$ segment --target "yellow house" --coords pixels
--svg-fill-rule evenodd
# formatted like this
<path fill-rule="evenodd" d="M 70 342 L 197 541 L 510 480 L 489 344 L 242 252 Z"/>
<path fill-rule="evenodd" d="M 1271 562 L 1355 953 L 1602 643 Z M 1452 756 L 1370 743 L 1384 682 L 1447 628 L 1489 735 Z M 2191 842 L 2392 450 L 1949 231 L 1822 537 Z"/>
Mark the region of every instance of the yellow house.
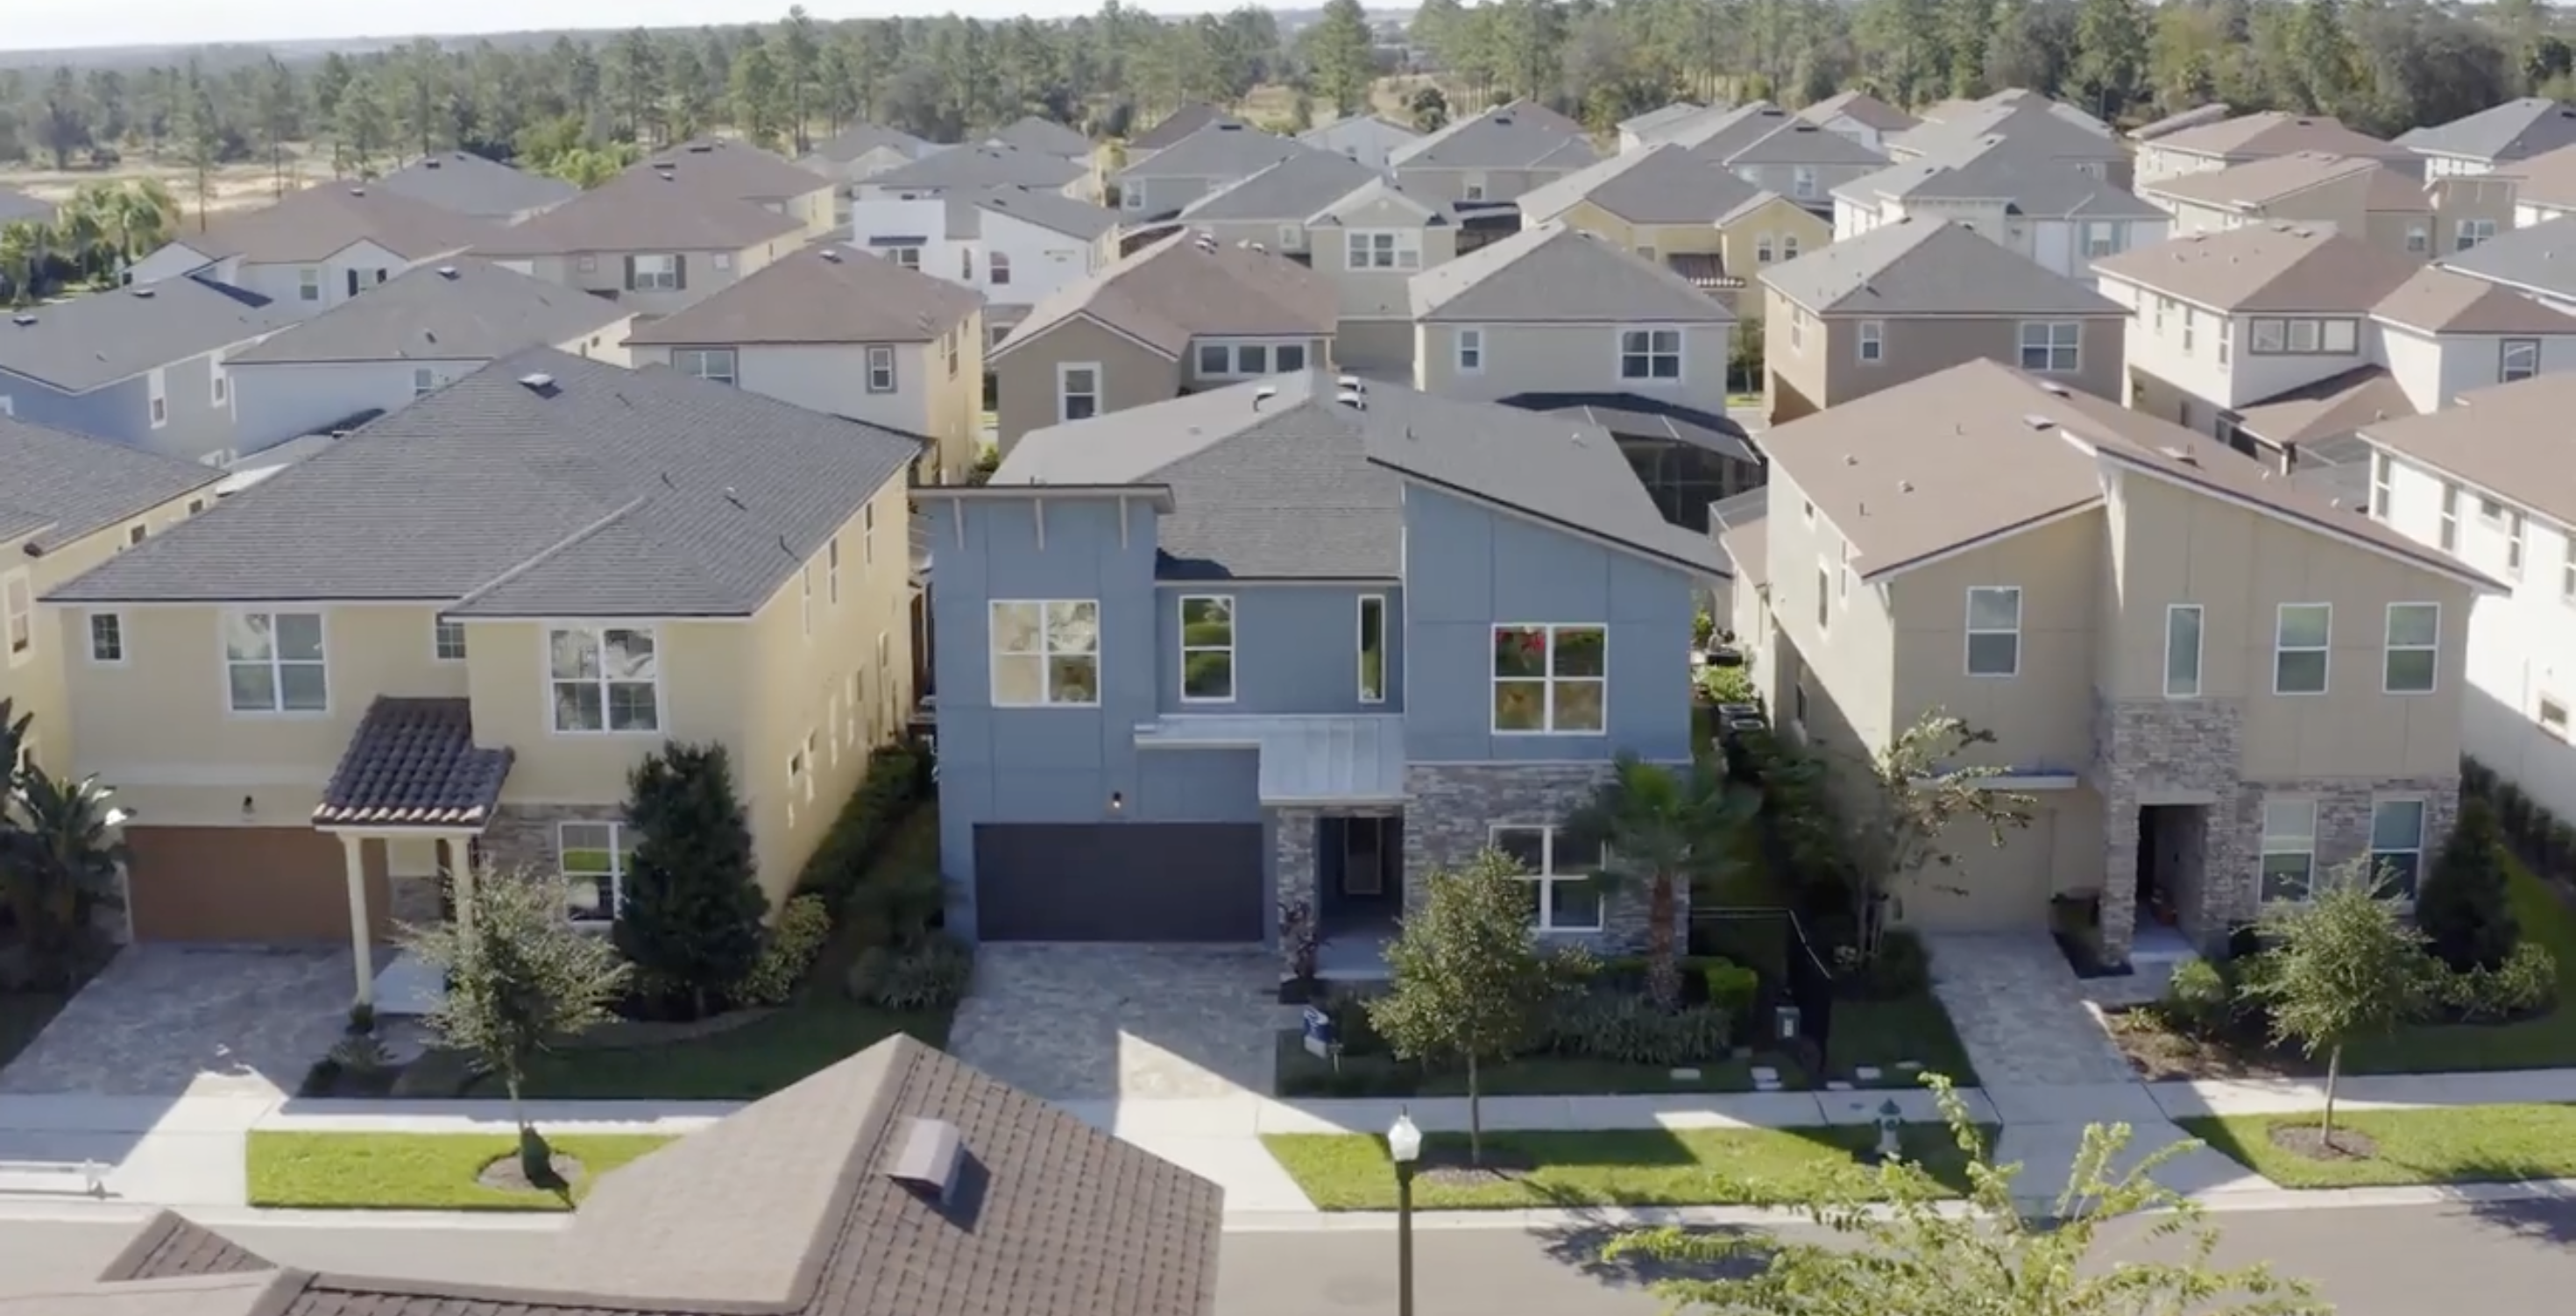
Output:
<path fill-rule="evenodd" d="M 1596 235 L 1645 259 L 1667 265 L 1699 287 L 1721 297 L 1740 320 L 1759 320 L 1763 298 L 1747 292 L 1759 268 L 1823 248 L 1834 236 L 1830 220 L 1789 199 L 1758 186 L 1684 146 L 1659 143 L 1616 156 L 1530 192 L 1520 202 L 1525 225 L 1555 222 Z"/>
<path fill-rule="evenodd" d="M 123 661 L 123 636 L 111 627 L 95 632 L 58 628 L 37 603 L 47 591 L 204 509 L 214 501 L 218 470 L 81 435 L 16 421 L 0 414 L 0 701 L 33 722 L 19 749 L 23 758 L 58 774 L 74 761 L 71 725 L 65 709 L 65 673 L 75 654 L 90 664 Z"/>
<path fill-rule="evenodd" d="M 668 370 L 632 371 L 539 348 L 498 361 L 45 595 L 65 635 L 115 628 L 122 661 L 76 665 L 67 690 L 78 770 L 112 782 L 139 818 L 129 829 L 128 913 L 138 941 L 354 941 L 361 1000 L 372 991 L 372 954 L 393 921 L 438 918 L 441 874 L 469 875 L 468 854 L 486 865 L 562 872 L 578 885 L 573 919 L 608 926 L 635 839 L 622 815 L 630 769 L 671 739 L 726 746 L 754 842 L 759 881 L 776 907 L 860 775 L 868 748 L 897 732 L 913 702 L 907 471 L 917 440 Z"/>

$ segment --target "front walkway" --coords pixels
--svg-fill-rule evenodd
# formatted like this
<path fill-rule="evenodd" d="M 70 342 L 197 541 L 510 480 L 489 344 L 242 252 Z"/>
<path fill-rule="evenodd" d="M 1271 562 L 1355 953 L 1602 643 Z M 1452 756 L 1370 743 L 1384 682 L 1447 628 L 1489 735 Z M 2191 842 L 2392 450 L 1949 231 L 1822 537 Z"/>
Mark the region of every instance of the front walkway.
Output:
<path fill-rule="evenodd" d="M 325 1057 L 345 1029 L 354 973 L 348 950 L 155 944 L 128 946 L 73 999 L 37 1038 L 0 1072 L 0 1093 L 74 1093 L 106 1097 L 240 1096 L 274 1098 L 298 1090 L 310 1065 Z"/>
<path fill-rule="evenodd" d="M 978 948 L 974 984 L 951 1029 L 949 1050 L 960 1059 L 1025 1091 L 1059 1102 L 1119 1098 L 1207 1098 L 1273 1091 L 1277 1032 L 1297 1025 L 1299 1010 L 1277 1004 L 1278 962 L 1274 953 L 1254 948 L 988 943 Z"/>
<path fill-rule="evenodd" d="M 1935 993 L 1950 1016 L 1981 1082 L 1989 1087 L 2056 1086 L 2134 1083 L 2134 1073 L 2084 1004 L 2078 980 L 2047 933 L 1924 934 L 1923 942 L 1930 955 Z"/>

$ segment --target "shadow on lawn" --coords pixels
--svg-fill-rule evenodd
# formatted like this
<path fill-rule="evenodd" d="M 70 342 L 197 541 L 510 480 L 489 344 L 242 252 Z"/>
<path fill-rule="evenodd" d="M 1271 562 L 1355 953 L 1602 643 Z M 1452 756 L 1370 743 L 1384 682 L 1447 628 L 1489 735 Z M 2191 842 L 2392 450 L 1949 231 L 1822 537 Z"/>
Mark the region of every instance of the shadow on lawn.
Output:
<path fill-rule="evenodd" d="M 1589 1220 L 1533 1230 L 1547 1257 L 1609 1288 L 1644 1289 L 1660 1282 L 1677 1280 L 1694 1281 L 1749 1277 L 1767 1266 L 1767 1254 L 1758 1248 L 1710 1262 L 1672 1262 L 1633 1253 L 1610 1260 L 1603 1254 L 1614 1241 L 1633 1231 L 1633 1227 Z M 1738 1227 L 1686 1228 L 1690 1237 L 1741 1240 L 1759 1238 L 1759 1232 Z"/>

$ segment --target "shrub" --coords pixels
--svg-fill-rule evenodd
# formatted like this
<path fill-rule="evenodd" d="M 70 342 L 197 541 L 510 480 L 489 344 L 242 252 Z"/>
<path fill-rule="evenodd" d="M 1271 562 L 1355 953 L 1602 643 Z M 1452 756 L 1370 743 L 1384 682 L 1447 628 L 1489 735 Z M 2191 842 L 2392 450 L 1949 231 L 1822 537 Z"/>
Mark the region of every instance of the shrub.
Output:
<path fill-rule="evenodd" d="M 822 894 L 832 909 L 840 909 L 863 880 L 873 859 L 922 793 L 922 758 L 906 745 L 888 745 L 872 751 L 860 785 L 842 809 L 800 874 L 797 892 Z"/>
<path fill-rule="evenodd" d="M 2218 968 L 2203 960 L 2193 958 L 2178 965 L 2156 1010 L 2168 1026 L 2193 1036 L 2210 1037 L 2227 1029 L 2233 1021 L 2233 990 Z"/>
<path fill-rule="evenodd" d="M 1759 976 L 1754 969 L 1720 957 L 1700 965 L 1700 972 L 1706 987 L 1707 1005 L 1734 1021 L 1742 1021 L 1753 1008 L 1759 986 Z"/>
<path fill-rule="evenodd" d="M 1712 704 L 1742 703 L 1747 704 L 1758 703 L 1749 666 L 1740 664 L 1713 665 L 1702 668 L 1701 685 Z"/>
<path fill-rule="evenodd" d="M 844 909 L 856 944 L 908 946 L 920 941 L 937 922 L 944 908 L 945 886 L 936 868 L 925 864 L 913 864 L 874 875 L 852 891 Z"/>
<path fill-rule="evenodd" d="M 848 996 L 863 1003 L 873 1003 L 887 980 L 895 954 L 886 944 L 871 944 L 860 950 L 845 973 L 844 985 Z"/>
<path fill-rule="evenodd" d="M 1391 1048 L 1377 1031 L 1367 1008 L 1368 997 L 1364 992 L 1348 989 L 1338 989 L 1321 1006 L 1332 1020 L 1345 1057 L 1391 1055 Z"/>
<path fill-rule="evenodd" d="M 2416 916 L 2434 954 L 2454 971 L 2501 965 L 2520 939 L 2520 930 L 2508 904 L 2505 854 L 2494 811 L 2481 800 L 2470 800 L 2439 853 L 2419 897 Z"/>
<path fill-rule="evenodd" d="M 2508 840 L 2519 844 L 2527 837 L 2530 820 L 2531 805 L 2528 798 L 2517 785 L 2510 781 L 2499 781 L 2495 796 L 2498 819 Z"/>
<path fill-rule="evenodd" d="M 2516 946 L 2497 967 L 2473 966 L 2465 970 L 2452 970 L 2437 959 L 2428 961 L 2427 997 L 2439 1010 L 2463 1022 L 2488 1021 L 2525 1017 L 2542 1011 L 2555 1001 L 2558 967 L 2554 956 L 2539 944 L 2526 942 Z"/>
<path fill-rule="evenodd" d="M 2473 757 L 2463 756 L 2461 764 L 2461 787 L 2464 798 L 2482 798 L 2491 794 L 2497 781 L 2494 771 Z"/>
<path fill-rule="evenodd" d="M 872 1002 L 885 1010 L 916 1012 L 953 1009 L 964 995 L 971 981 L 972 961 L 970 948 L 955 938 L 942 933 L 932 935 L 893 956 L 871 996 Z"/>
<path fill-rule="evenodd" d="M 756 879 L 753 841 L 727 749 L 720 744 L 691 744 L 672 741 L 637 765 L 628 775 L 630 797 L 624 812 L 640 838 L 628 863 L 614 930 L 616 945 L 646 983 L 686 999 L 694 1016 L 704 1015 L 752 970 L 761 949 L 769 901 Z"/>
<path fill-rule="evenodd" d="M 1552 1053 L 1613 1063 L 1669 1068 L 1717 1059 L 1727 1053 L 1733 1037 L 1733 1019 L 1718 1009 L 1702 1006 L 1667 1013 L 1656 1009 L 1641 996 L 1625 992 L 1593 991 L 1569 996 L 1548 1012 L 1541 1029 L 1542 1048 Z"/>
<path fill-rule="evenodd" d="M 768 931 L 760 955 L 734 993 L 739 1003 L 751 1005 L 774 1005 L 784 1003 L 793 995 L 831 930 L 830 910 L 821 897 L 810 894 L 792 898 L 782 910 L 777 924 Z"/>
<path fill-rule="evenodd" d="M 2561 870 L 2576 867 L 2576 823 L 2560 820 L 2553 824 L 2551 838 L 2551 850 L 2554 857 L 2554 868 Z"/>
<path fill-rule="evenodd" d="M 1883 934 L 1878 956 L 1861 966 L 1861 990 L 1872 999 L 1892 999 L 1921 994 L 1930 988 L 1930 957 L 1916 934 L 1897 928 Z"/>
<path fill-rule="evenodd" d="M 1709 607 L 1703 604 L 1695 611 L 1693 625 L 1693 644 L 1696 649 L 1704 650 L 1708 648 L 1716 633 L 1716 621 Z"/>

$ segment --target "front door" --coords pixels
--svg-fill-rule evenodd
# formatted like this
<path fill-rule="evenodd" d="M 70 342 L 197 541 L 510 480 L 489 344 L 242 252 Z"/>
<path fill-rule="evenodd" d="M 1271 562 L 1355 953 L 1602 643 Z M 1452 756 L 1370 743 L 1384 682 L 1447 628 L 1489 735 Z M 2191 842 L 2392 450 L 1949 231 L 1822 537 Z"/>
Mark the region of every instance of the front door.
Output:
<path fill-rule="evenodd" d="M 1347 819 L 1343 831 L 1345 843 L 1341 876 L 1341 893 L 1346 897 L 1363 900 L 1384 896 L 1389 885 L 1386 867 L 1388 818 L 1363 817 Z"/>

